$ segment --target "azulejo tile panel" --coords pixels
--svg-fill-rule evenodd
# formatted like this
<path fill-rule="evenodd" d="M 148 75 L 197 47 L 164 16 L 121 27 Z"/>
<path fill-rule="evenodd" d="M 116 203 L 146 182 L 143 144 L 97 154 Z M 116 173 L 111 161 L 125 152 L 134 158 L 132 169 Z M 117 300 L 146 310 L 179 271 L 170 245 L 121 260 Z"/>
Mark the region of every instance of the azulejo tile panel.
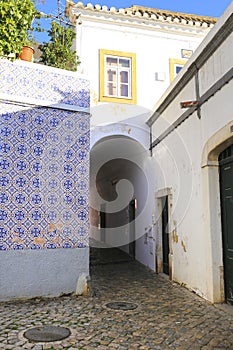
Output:
<path fill-rule="evenodd" d="M 88 108 L 90 105 L 89 81 L 78 76 L 74 73 L 68 73 L 64 71 L 52 68 L 45 71 L 43 67 L 38 64 L 32 64 L 29 66 L 23 64 L 21 65 L 5 60 L 0 60 L 0 71 L 1 81 L 0 92 L 14 96 L 15 95 L 30 98 L 49 101 L 56 103 L 61 103 L 79 106 L 77 107 Z"/>
<path fill-rule="evenodd" d="M 27 108 L 1 103 L 1 119 L 0 132 L 1 136 L 0 149 L 0 250 L 46 249 L 86 247 L 88 243 L 88 194 L 89 172 L 89 115 L 81 112 L 72 112 L 50 108 Z"/>

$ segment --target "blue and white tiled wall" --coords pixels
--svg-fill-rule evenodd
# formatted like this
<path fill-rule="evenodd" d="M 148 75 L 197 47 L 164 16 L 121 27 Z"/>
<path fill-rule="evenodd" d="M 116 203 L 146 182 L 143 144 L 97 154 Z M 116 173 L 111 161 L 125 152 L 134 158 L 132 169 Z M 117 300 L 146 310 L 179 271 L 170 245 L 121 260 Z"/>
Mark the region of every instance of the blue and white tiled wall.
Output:
<path fill-rule="evenodd" d="M 71 111 L 49 107 L 31 106 L 21 106 L 3 101 L 0 104 L 0 131 L 1 135 L 0 150 L 0 250 L 50 249 L 63 248 L 82 248 L 88 246 L 88 227 L 89 223 L 88 204 L 89 169 L 89 114 L 81 111 Z M 57 70 L 50 73 L 37 65 L 27 66 L 18 66 L 9 62 L 0 62 L 0 70 L 4 88 L 0 91 L 12 96 L 30 97 L 48 100 L 58 103 L 64 103 L 85 108 L 89 106 L 89 85 L 87 81 L 65 73 L 59 74 Z M 30 79 L 35 83 L 27 83 L 28 75 L 30 69 Z"/>
<path fill-rule="evenodd" d="M 23 62 L 17 62 L 13 63 L 6 60 L 0 60 L 0 78 L 1 76 L 0 92 L 10 95 L 25 98 L 29 98 L 33 99 L 51 101 L 51 103 L 62 103 L 87 108 L 90 106 L 89 81 L 81 77 L 75 75 L 75 73 L 43 66 L 36 64 L 26 64 Z"/>

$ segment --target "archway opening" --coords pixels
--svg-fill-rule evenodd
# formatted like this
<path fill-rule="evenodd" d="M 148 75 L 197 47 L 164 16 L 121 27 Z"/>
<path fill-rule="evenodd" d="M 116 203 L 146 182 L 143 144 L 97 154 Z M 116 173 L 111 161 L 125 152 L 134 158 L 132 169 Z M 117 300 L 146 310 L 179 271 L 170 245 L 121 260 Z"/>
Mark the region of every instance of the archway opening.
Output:
<path fill-rule="evenodd" d="M 126 261 L 131 259 L 135 259 L 137 254 L 137 238 L 140 237 L 141 227 L 137 223 L 137 219 L 141 216 L 146 205 L 148 194 L 147 167 L 147 162 L 149 157 L 148 151 L 143 148 L 138 141 L 125 136 L 116 135 L 102 139 L 94 145 L 91 151 L 90 162 L 90 234 L 91 264 Z"/>

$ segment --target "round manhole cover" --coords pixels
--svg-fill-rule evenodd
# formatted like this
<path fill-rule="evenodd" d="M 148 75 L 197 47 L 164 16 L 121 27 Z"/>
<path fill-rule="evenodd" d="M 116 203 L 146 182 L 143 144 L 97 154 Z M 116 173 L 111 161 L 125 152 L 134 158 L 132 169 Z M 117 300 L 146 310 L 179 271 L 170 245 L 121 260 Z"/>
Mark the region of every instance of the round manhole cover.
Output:
<path fill-rule="evenodd" d="M 107 307 L 115 310 L 133 310 L 137 308 L 138 307 L 137 304 L 132 303 L 128 302 L 113 302 L 106 304 Z"/>
<path fill-rule="evenodd" d="M 25 337 L 30 340 L 36 342 L 50 342 L 62 340 L 68 337 L 71 333 L 69 329 L 63 327 L 53 326 L 41 326 L 39 327 L 35 327 L 28 330 L 24 332 L 24 337 Z"/>

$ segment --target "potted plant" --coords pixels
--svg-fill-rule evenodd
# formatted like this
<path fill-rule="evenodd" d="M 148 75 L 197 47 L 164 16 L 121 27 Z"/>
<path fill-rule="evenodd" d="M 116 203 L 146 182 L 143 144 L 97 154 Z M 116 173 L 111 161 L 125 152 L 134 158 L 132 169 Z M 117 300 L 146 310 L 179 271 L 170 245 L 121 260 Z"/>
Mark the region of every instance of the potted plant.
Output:
<path fill-rule="evenodd" d="M 9 58 L 14 59 L 19 55 L 21 55 L 23 45 L 29 46 L 28 41 L 33 30 L 32 25 L 35 18 L 40 18 L 41 14 L 36 10 L 35 5 L 33 0 L 1 0 L 0 3 L 0 56 Z"/>
<path fill-rule="evenodd" d="M 25 61 L 32 62 L 33 62 L 33 56 L 35 51 L 32 45 L 32 42 L 28 40 L 27 42 L 26 40 L 24 45 L 23 45 L 21 53 L 18 54 L 18 58 Z"/>
<path fill-rule="evenodd" d="M 42 17 L 41 13 L 36 10 L 32 19 L 30 27 L 27 32 L 27 37 L 23 44 L 21 52 L 18 54 L 18 58 L 25 61 L 32 62 L 33 62 L 33 56 L 35 52 L 34 47 L 34 46 L 38 44 L 36 42 L 33 34 L 35 31 L 40 32 L 42 32 L 43 31 L 38 20 L 35 23 L 35 19 L 38 19 Z M 47 17 L 46 14 L 45 17 Z"/>

